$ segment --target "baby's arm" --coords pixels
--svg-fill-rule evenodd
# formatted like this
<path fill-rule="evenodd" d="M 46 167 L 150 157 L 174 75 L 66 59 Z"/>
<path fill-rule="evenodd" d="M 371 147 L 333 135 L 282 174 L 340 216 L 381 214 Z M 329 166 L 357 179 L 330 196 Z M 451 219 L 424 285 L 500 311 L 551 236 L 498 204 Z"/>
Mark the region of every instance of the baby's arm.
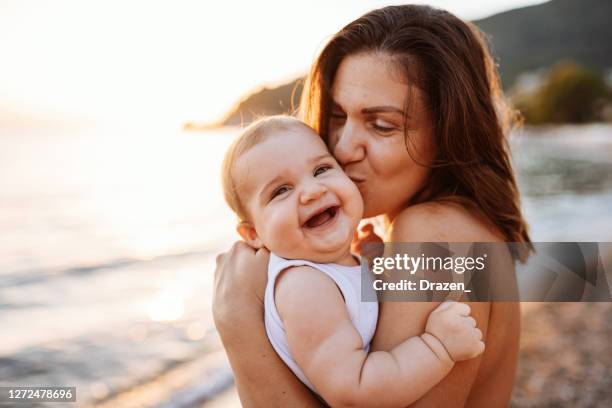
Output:
<path fill-rule="evenodd" d="M 473 357 L 481 353 L 484 348 L 478 329 L 474 328 L 475 322 L 469 316 L 469 306 L 457 303 L 443 304 L 431 314 L 426 331 L 422 336 L 408 339 L 389 352 L 378 351 L 368 354 L 364 351 L 361 337 L 351 322 L 342 296 L 334 281 L 318 270 L 305 266 L 289 268 L 277 280 L 275 292 L 276 305 L 287 332 L 290 349 L 297 363 L 327 403 L 334 407 L 349 406 L 366 406 L 403 407 L 417 400 L 446 376 L 456 361 Z"/>

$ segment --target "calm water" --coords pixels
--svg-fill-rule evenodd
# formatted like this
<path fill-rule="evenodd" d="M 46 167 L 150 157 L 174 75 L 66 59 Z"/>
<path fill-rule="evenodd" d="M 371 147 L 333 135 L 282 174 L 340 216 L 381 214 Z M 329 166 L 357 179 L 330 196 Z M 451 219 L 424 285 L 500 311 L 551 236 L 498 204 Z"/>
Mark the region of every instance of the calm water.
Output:
<path fill-rule="evenodd" d="M 219 348 L 210 315 L 211 276 L 215 253 L 228 247 L 234 239 L 233 219 L 220 197 L 219 169 L 222 155 L 235 130 L 184 134 L 171 129 L 108 129 L 61 131 L 23 129 L 3 130 L 0 140 L 0 321 L 3 333 L 0 345 L 0 384 L 29 385 L 78 385 L 80 402 L 113 393 L 151 379 L 168 368 Z M 523 133 L 512 142 L 526 214 L 536 241 L 612 241 L 612 127 L 597 125 L 586 127 L 568 127 Z"/>
<path fill-rule="evenodd" d="M 592 125 L 580 127 L 572 126 L 533 131 L 526 130 L 512 139 L 512 147 L 525 213 L 531 229 L 533 241 L 612 241 L 612 127 L 604 125 Z"/>

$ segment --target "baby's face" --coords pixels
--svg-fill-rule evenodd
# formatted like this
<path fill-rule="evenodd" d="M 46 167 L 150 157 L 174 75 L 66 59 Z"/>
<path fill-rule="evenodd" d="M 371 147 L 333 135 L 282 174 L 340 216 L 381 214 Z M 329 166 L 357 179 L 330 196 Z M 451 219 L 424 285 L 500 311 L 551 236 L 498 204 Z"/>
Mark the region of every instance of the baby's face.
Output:
<path fill-rule="evenodd" d="M 361 196 L 356 186 L 345 174 L 330 153 L 321 138 L 312 129 L 297 127 L 289 130 L 277 131 L 262 143 L 253 147 L 239 158 L 234 168 L 234 176 L 240 190 L 240 194 L 259 238 L 266 247 L 280 256 L 291 259 L 305 259 L 321 263 L 332 262 L 349 251 L 353 234 L 362 216 L 363 204 Z"/>

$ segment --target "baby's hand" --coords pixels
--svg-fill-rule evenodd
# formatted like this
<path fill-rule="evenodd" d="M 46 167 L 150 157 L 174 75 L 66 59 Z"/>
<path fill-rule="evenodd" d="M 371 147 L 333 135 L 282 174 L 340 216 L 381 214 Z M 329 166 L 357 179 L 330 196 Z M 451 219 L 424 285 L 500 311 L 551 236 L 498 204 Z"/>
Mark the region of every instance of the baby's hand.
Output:
<path fill-rule="evenodd" d="M 482 332 L 476 326 L 476 322 L 474 318 L 470 316 L 470 308 L 467 304 L 450 301 L 446 301 L 439 306 L 429 315 L 425 331 L 436 337 L 443 345 L 453 361 L 460 361 L 472 358 L 481 354 L 484 350 L 485 346 L 482 340 Z"/>

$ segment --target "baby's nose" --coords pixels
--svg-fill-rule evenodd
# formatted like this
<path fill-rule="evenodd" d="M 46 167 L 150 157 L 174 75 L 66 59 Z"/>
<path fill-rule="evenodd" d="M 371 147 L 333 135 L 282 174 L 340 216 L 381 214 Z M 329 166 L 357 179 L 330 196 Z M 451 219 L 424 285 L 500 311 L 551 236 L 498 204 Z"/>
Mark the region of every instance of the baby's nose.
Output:
<path fill-rule="evenodd" d="M 320 198 L 326 193 L 327 189 L 323 184 L 315 182 L 311 182 L 304 186 L 302 193 L 300 197 L 301 204 L 307 204 L 312 201 Z"/>

